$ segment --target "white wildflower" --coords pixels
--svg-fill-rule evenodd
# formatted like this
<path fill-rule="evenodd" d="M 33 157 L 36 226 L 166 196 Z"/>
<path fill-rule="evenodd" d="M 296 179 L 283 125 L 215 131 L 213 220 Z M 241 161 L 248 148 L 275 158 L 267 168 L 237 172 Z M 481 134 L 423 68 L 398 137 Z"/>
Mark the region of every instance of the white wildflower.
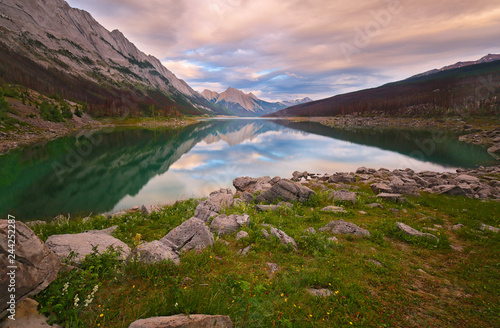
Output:
<path fill-rule="evenodd" d="M 78 305 L 79 300 L 80 300 L 78 296 L 79 295 L 75 295 L 74 302 L 74 306 L 77 307 Z"/>
<path fill-rule="evenodd" d="M 67 282 L 63 285 L 62 294 L 63 295 L 65 295 L 67 292 L 69 286 L 69 282 Z"/>

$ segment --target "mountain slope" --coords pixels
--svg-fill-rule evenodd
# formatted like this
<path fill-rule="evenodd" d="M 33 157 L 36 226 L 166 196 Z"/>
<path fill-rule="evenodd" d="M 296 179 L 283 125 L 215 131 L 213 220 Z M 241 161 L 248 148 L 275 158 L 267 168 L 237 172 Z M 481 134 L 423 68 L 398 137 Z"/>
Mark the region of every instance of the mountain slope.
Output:
<path fill-rule="evenodd" d="M 63 0 L 33 0 L 29 1 L 3 0 L 0 4 L 0 32 L 2 36 L 0 43 L 0 78 L 7 82 L 21 84 L 41 92 L 61 94 L 66 97 L 88 102 L 93 113 L 99 115 L 148 114 L 148 108 L 155 104 L 157 112 L 192 114 L 214 113 L 214 107 L 200 95 L 161 64 L 157 58 L 145 54 L 138 49 L 118 30 L 108 31 L 94 19 L 88 12 L 72 8 Z"/>
<path fill-rule="evenodd" d="M 438 72 L 388 84 L 378 87 L 335 96 L 301 105 L 293 106 L 266 116 L 272 117 L 307 116 L 333 116 L 354 113 L 398 115 L 439 115 L 446 111 L 461 112 L 465 109 L 470 113 L 491 114 L 498 113 L 500 109 L 500 98 L 496 93 L 500 86 L 500 60 L 469 65 L 464 67 L 449 69 Z"/>
<path fill-rule="evenodd" d="M 205 89 L 201 94 L 204 98 L 212 103 L 216 104 L 228 109 L 231 114 L 239 116 L 260 116 L 274 112 L 292 105 L 304 103 L 312 100 L 308 97 L 291 101 L 276 102 L 274 103 L 265 101 L 258 98 L 252 93 L 246 94 L 243 91 L 230 87 L 225 91 L 219 94 L 219 93 Z"/>

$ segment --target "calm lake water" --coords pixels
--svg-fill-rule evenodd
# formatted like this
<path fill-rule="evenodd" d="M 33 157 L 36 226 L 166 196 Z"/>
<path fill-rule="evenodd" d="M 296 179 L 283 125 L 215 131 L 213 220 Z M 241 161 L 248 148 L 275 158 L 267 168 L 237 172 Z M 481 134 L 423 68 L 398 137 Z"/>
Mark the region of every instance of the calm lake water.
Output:
<path fill-rule="evenodd" d="M 295 170 L 319 173 L 350 172 L 361 166 L 392 169 L 409 167 L 415 170 L 453 171 L 460 167 L 466 168 L 499 163 L 481 147 L 459 142 L 456 136 L 422 131 L 390 130 L 338 130 L 310 122 L 293 123 L 282 121 L 240 119 L 236 120 L 209 120 L 177 130 L 151 130 L 139 128 L 115 128 L 82 132 L 76 135 L 57 139 L 48 143 L 13 151 L 0 157 L 0 215 L 3 219 L 8 213 L 20 220 L 47 219 L 62 213 L 79 214 L 111 212 L 137 205 L 164 203 L 191 197 L 202 197 L 221 187 L 232 187 L 232 180 L 239 176 L 279 176 L 289 178 Z"/>

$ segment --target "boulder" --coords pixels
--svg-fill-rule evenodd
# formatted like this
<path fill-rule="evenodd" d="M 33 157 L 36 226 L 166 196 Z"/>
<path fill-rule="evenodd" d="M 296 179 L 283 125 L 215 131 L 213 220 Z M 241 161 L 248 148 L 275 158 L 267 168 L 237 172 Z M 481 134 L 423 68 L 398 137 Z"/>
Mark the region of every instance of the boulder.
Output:
<path fill-rule="evenodd" d="M 97 246 L 97 251 L 101 253 L 105 252 L 110 246 L 121 253 L 120 258 L 124 260 L 130 255 L 130 248 L 125 243 L 110 235 L 108 229 L 98 230 L 75 234 L 52 235 L 47 239 L 46 244 L 50 250 L 54 252 L 60 259 L 67 258 L 70 254 L 71 250 L 77 254 L 74 260 L 76 263 L 80 263 L 85 257 L 85 256 L 93 253 L 93 248 Z"/>
<path fill-rule="evenodd" d="M 252 245 L 250 245 L 245 248 L 238 251 L 238 254 L 242 256 L 247 255 L 245 254 L 249 254 L 248 253 L 252 247 Z"/>
<path fill-rule="evenodd" d="M 161 207 L 157 205 L 142 205 L 141 210 L 141 212 L 145 215 L 149 216 L 150 215 L 153 213 L 157 212 L 161 210 Z"/>
<path fill-rule="evenodd" d="M 419 189 L 417 185 L 415 184 L 394 184 L 392 183 L 388 185 L 391 189 L 391 192 L 394 193 L 420 197 Z"/>
<path fill-rule="evenodd" d="M 213 217 L 220 213 L 221 209 L 228 207 L 233 205 L 234 201 L 234 196 L 230 189 L 220 189 L 220 190 L 212 192 L 207 199 L 199 204 L 196 209 L 194 217 L 195 217 L 205 222 L 207 222 Z"/>
<path fill-rule="evenodd" d="M 356 176 L 347 174 L 345 173 L 337 173 L 329 177 L 328 182 L 331 183 L 355 183 L 356 181 Z"/>
<path fill-rule="evenodd" d="M 433 240 L 437 241 L 438 239 L 436 236 L 429 233 L 424 233 L 417 230 L 403 223 L 399 222 L 396 223 L 397 228 L 406 234 L 411 236 L 418 237 L 424 237 Z"/>
<path fill-rule="evenodd" d="M 355 224 L 341 220 L 333 221 L 329 223 L 323 227 L 318 230 L 322 232 L 325 231 L 330 233 L 339 234 L 350 234 L 358 236 L 370 236 L 370 232 L 368 230 L 361 228 Z"/>
<path fill-rule="evenodd" d="M 384 208 L 383 205 L 382 205 L 378 203 L 369 203 L 371 204 L 367 204 L 366 207 L 371 208 L 382 208 L 380 209 Z"/>
<path fill-rule="evenodd" d="M 249 237 L 249 234 L 245 231 L 240 231 L 236 236 L 236 240 L 238 240 Z"/>
<path fill-rule="evenodd" d="M 342 213 L 346 213 L 348 212 L 341 207 L 335 206 L 328 206 L 321 209 L 321 211 L 327 212 Z"/>
<path fill-rule="evenodd" d="M 470 175 L 462 174 L 458 176 L 454 179 L 457 180 L 459 182 L 464 182 L 468 184 L 476 184 L 480 182 L 479 178 Z"/>
<path fill-rule="evenodd" d="M 392 188 L 387 185 L 388 184 L 382 183 L 375 183 L 370 186 L 372 190 L 376 193 L 390 193 L 392 192 Z"/>
<path fill-rule="evenodd" d="M 313 190 L 298 183 L 296 183 L 283 179 L 281 179 L 269 189 L 257 196 L 256 201 L 260 203 L 261 202 L 266 202 L 270 203 L 273 202 L 279 198 L 285 201 L 296 201 L 305 202 L 311 197 L 316 194 Z"/>
<path fill-rule="evenodd" d="M 490 153 L 495 153 L 500 152 L 500 143 L 497 143 L 495 144 L 489 148 L 488 149 L 487 151 Z"/>
<path fill-rule="evenodd" d="M 250 203 L 254 200 L 254 198 L 253 194 L 252 194 L 248 192 L 243 192 L 240 197 L 240 199 L 242 199 L 245 203 L 249 204 Z"/>
<path fill-rule="evenodd" d="M 0 220 L 0 263 L 2 263 L 0 267 L 0 318 L 11 313 L 7 311 L 11 293 L 7 292 L 11 280 L 8 274 L 11 270 L 10 266 L 16 266 L 15 271 L 15 286 L 16 284 L 15 298 L 16 304 L 29 296 L 34 295 L 45 289 L 50 283 L 56 279 L 60 266 L 59 258 L 52 252 L 34 232 L 23 223 L 19 221 L 15 222 L 16 235 L 14 252 L 15 258 L 15 263 L 10 263 L 8 255 L 10 255 L 8 244 L 9 226 L 8 220 Z"/>
<path fill-rule="evenodd" d="M 49 326 L 48 319 L 45 315 L 39 313 L 38 308 L 39 303 L 34 300 L 30 298 L 25 298 L 20 302 L 16 305 L 15 320 L 5 319 L 4 321 L 0 321 L 0 328 L 46 328 L 51 327 L 56 328 L 60 328 L 62 327 L 56 324 L 50 325 Z"/>
<path fill-rule="evenodd" d="M 216 232 L 220 235 L 230 234 L 235 232 L 239 229 L 244 225 L 248 225 L 250 222 L 249 216 L 245 214 L 243 215 L 237 215 L 233 214 L 229 216 L 225 215 L 219 215 L 218 217 L 214 218 L 210 226 L 211 230 Z"/>
<path fill-rule="evenodd" d="M 263 212 L 275 211 L 283 208 L 287 209 L 285 208 L 291 209 L 293 206 L 293 204 L 286 202 L 279 202 L 278 205 L 258 205 L 254 206 L 254 208 L 262 212 Z"/>
<path fill-rule="evenodd" d="M 500 229 L 492 226 L 481 223 L 480 228 L 480 229 L 484 231 L 488 231 L 496 233 L 499 233 L 500 231 Z"/>
<path fill-rule="evenodd" d="M 332 295 L 332 291 L 328 289 L 320 289 L 310 288 L 307 290 L 310 295 L 317 297 L 329 297 Z"/>
<path fill-rule="evenodd" d="M 356 194 L 347 190 L 340 190 L 336 191 L 333 191 L 329 196 L 329 198 L 333 199 L 335 201 L 344 201 L 354 203 L 352 204 L 356 203 L 357 197 L 356 199 Z"/>
<path fill-rule="evenodd" d="M 200 250 L 213 245 L 214 241 L 213 235 L 210 230 L 203 221 L 195 217 L 191 218 L 172 230 L 164 237 L 160 241 L 168 245 L 170 241 L 174 245 L 176 253 L 177 252 L 187 251 L 192 249 L 196 250 Z"/>
<path fill-rule="evenodd" d="M 442 185 L 437 187 L 438 191 L 438 194 L 445 194 L 453 196 L 466 196 L 466 193 L 460 186 L 456 185 Z"/>
<path fill-rule="evenodd" d="M 170 243 L 166 243 L 156 240 L 151 242 L 142 244 L 135 248 L 132 252 L 132 256 L 141 262 L 148 263 L 153 263 L 166 260 L 170 260 L 176 264 L 179 264 L 179 256 L 175 250 L 175 246 Z"/>
<path fill-rule="evenodd" d="M 407 203 L 408 201 L 407 199 L 400 194 L 386 193 L 382 193 L 377 195 L 378 198 L 381 198 L 388 201 L 393 201 L 397 203 Z"/>
<path fill-rule="evenodd" d="M 233 185 L 239 193 L 247 192 L 253 194 L 258 191 L 264 191 L 271 188 L 273 183 L 272 179 L 268 176 L 258 178 L 244 177 L 238 177 L 233 180 Z"/>
<path fill-rule="evenodd" d="M 154 317 L 146 319 L 140 319 L 130 324 L 129 328 L 232 328 L 233 326 L 232 322 L 229 316 L 215 315 L 211 315 L 193 314 L 189 315 L 181 314 L 164 317 Z"/>
<path fill-rule="evenodd" d="M 281 230 L 275 228 L 271 226 L 270 229 L 270 234 L 278 238 L 282 244 L 286 245 L 291 244 L 296 251 L 298 248 L 296 243 L 294 239 Z M 267 240 L 266 233 L 268 237 L 269 235 L 265 229 L 262 229 L 264 234 L 264 230 L 266 232 L 264 235 Z"/>

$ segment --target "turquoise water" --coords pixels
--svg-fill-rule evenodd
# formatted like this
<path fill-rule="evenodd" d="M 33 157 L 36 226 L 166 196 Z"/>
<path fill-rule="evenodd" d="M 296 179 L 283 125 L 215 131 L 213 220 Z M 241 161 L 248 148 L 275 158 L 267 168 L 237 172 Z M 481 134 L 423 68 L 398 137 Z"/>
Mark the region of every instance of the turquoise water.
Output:
<path fill-rule="evenodd" d="M 456 136 L 422 131 L 388 130 L 336 130 L 312 122 L 294 123 L 256 119 L 233 120 L 209 120 L 175 130 L 151 130 L 139 128 L 116 128 L 83 132 L 46 143 L 14 151 L 0 157 L 0 215 L 14 214 L 19 220 L 46 219 L 61 214 L 81 214 L 109 212 L 144 204 L 168 203 L 191 197 L 201 197 L 218 188 L 232 186 L 232 180 L 239 176 L 273 176 L 290 177 L 295 170 L 319 173 L 354 171 L 361 166 L 392 169 L 409 167 L 415 170 L 453 171 L 457 168 L 498 164 L 482 147 L 459 142 Z"/>

